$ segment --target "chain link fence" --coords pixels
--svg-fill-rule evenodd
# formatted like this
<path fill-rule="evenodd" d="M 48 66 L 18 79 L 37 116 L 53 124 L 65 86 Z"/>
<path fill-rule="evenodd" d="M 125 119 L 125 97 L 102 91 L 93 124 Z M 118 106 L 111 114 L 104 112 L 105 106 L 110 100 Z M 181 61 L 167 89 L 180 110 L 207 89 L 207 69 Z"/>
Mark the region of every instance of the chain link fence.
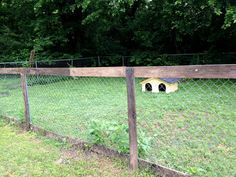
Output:
<path fill-rule="evenodd" d="M 236 79 L 178 79 L 174 80 L 164 79 L 152 79 L 136 78 L 135 83 L 139 156 L 143 159 L 188 173 L 197 176 L 236 176 L 236 167 Z M 58 134 L 81 139 L 91 143 L 104 145 L 125 153 L 129 153 L 129 143 L 127 117 L 127 91 L 125 78 L 95 77 L 82 77 L 60 76 L 38 75 L 27 75 L 27 79 L 31 122 L 34 125 Z M 0 115 L 22 119 L 24 116 L 24 106 L 19 75 L 0 75 Z"/>
<path fill-rule="evenodd" d="M 63 135 L 81 139 L 85 141 L 97 144 L 103 144 L 118 150 L 128 152 L 128 133 L 123 134 L 122 130 L 127 130 L 127 105 L 126 86 L 124 78 L 113 78 L 91 77 L 77 77 L 55 76 L 31 75 L 33 76 L 28 76 L 28 89 L 32 124 L 57 133 Z M 118 138 L 120 142 L 117 144 Z M 121 136 L 123 140 L 119 139 Z"/>
<path fill-rule="evenodd" d="M 63 67 L 91 67 L 110 66 L 128 66 L 132 62 L 128 61 L 132 59 L 131 58 L 130 56 L 97 56 L 95 57 L 90 57 L 62 59 L 45 60 L 39 61 L 35 61 L 32 63 L 32 67 L 37 68 L 45 68 L 50 67 L 48 68 L 56 67 L 60 68 Z M 19 61 L 15 62 L 0 62 L 0 68 L 7 68 L 22 67 L 26 67 L 30 65 L 28 61 Z"/>
<path fill-rule="evenodd" d="M 20 75 L 1 75 L 0 73 L 0 115 L 14 118 L 19 120 L 23 120 L 24 114 L 24 103 L 22 93 L 21 84 Z"/>
<path fill-rule="evenodd" d="M 138 125 L 137 129 L 142 130 L 145 134 L 145 138 L 147 138 L 147 152 L 144 158 L 150 161 L 183 171 L 193 175 L 202 176 L 236 176 L 236 84 L 236 80 L 222 79 L 181 79 L 174 83 L 169 83 L 163 80 L 148 80 L 141 83 L 144 79 L 140 78 L 136 80 L 137 119 Z M 173 85 L 177 85 L 178 90 L 172 89 Z M 174 92 L 167 93 L 168 89 Z M 153 91 L 159 91 L 154 94 Z M 142 85 L 144 89 L 142 93 Z"/>

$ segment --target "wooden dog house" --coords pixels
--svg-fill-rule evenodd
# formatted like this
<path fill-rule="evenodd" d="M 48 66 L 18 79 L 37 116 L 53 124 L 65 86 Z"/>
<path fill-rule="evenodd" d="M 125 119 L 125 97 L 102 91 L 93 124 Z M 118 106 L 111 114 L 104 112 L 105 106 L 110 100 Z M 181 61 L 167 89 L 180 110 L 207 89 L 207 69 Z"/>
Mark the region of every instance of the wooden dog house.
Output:
<path fill-rule="evenodd" d="M 150 78 L 141 82 L 142 86 L 142 92 L 154 92 L 152 93 L 164 92 L 169 93 L 174 92 L 178 90 L 178 81 L 181 79 L 175 78 Z"/>

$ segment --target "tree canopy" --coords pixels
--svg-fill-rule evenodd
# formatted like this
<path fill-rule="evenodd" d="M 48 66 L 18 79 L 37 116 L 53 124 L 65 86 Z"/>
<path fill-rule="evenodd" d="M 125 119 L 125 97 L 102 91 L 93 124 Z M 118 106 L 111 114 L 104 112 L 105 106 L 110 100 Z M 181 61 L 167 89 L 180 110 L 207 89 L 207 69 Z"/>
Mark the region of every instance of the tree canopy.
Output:
<path fill-rule="evenodd" d="M 236 52 L 236 0 L 126 0 L 20 0 L 1 0 L 0 5 L 0 61 L 18 61 L 25 60 L 29 57 L 30 50 L 34 49 L 39 60 L 50 60 L 56 58 L 65 58 L 85 56 L 106 55 L 118 55 L 133 56 L 137 58 L 137 62 L 145 65 L 150 60 L 154 60 L 159 54 L 176 53 L 193 53 L 206 52 L 211 53 Z"/>

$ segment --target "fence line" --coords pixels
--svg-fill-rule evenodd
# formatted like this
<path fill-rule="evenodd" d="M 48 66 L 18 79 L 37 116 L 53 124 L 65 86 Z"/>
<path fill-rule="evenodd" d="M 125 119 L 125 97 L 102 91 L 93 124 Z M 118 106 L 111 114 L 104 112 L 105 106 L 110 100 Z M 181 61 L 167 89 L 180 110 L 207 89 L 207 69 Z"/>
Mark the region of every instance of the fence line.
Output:
<path fill-rule="evenodd" d="M 140 66 L 139 61 L 151 56 L 120 56 L 96 56 L 76 58 L 65 58 L 49 60 L 37 60 L 33 62 L 26 61 L 8 62 L 0 62 L 0 67 L 6 68 L 13 67 L 19 67 L 30 66 L 38 68 L 43 67 L 86 67 L 117 66 Z M 230 64 L 230 63 L 234 63 L 234 59 L 236 54 L 235 52 L 230 52 L 224 53 L 225 52 L 216 54 L 208 53 L 193 53 L 171 54 L 160 54 L 155 56 L 155 57 L 151 55 L 152 61 L 147 61 L 142 65 L 153 65 L 151 66 L 159 65 L 163 65 L 174 64 L 186 65 L 197 64 L 206 64 L 210 62 L 214 61 L 214 64 L 221 64 L 222 62 Z M 158 58 L 163 58 L 164 63 L 159 61 Z M 213 58 L 206 61 L 205 58 Z M 224 58 L 223 62 L 220 58 Z M 177 63 L 174 61 L 178 61 Z M 181 61 L 180 59 L 181 56 Z"/>
<path fill-rule="evenodd" d="M 27 81 L 26 79 L 27 75 L 36 75 L 65 76 L 100 77 L 119 77 L 126 78 L 128 109 L 129 134 L 130 156 L 130 169 L 136 170 L 138 166 L 138 151 L 136 117 L 135 86 L 134 79 L 140 77 L 145 78 L 154 77 L 162 78 L 166 77 L 171 78 L 219 78 L 236 79 L 236 64 L 230 64 L 228 65 L 210 65 L 176 66 L 167 66 L 145 67 L 110 67 L 88 68 L 36 68 L 0 68 L 0 74 L 14 75 L 19 74 L 21 75 L 21 83 L 24 100 L 25 116 L 25 122 L 29 129 L 31 124 L 30 115 L 29 102 L 27 86 Z"/>
<path fill-rule="evenodd" d="M 141 77 L 145 78 L 152 77 L 160 77 L 183 78 L 236 78 L 236 64 L 229 64 L 225 65 L 197 65 L 175 66 L 167 66 L 145 67 L 102 67 L 80 68 L 36 68 L 38 69 L 32 68 L 0 68 L 0 74 L 16 74 L 25 73 L 31 75 L 38 75 L 36 74 L 45 75 L 52 75 L 75 76 L 79 76 L 110 77 L 125 77 L 127 68 L 134 68 L 134 77 Z"/>

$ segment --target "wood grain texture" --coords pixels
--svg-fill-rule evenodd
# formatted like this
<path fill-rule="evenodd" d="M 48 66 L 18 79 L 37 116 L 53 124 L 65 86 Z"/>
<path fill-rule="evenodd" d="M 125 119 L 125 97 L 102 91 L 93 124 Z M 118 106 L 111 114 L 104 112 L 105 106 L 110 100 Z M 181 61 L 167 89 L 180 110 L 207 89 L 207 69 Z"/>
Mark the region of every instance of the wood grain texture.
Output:
<path fill-rule="evenodd" d="M 134 72 L 133 68 L 127 68 L 126 71 L 127 90 L 128 110 L 128 117 L 129 133 L 129 137 L 130 155 L 130 169 L 133 170 L 137 170 L 138 168 L 138 149 L 137 136 L 136 117 L 136 110 L 135 91 L 135 87 Z"/>
<path fill-rule="evenodd" d="M 29 74 L 30 75 L 51 75 L 66 76 L 70 76 L 70 68 L 27 68 L 29 69 L 25 69 L 25 73 Z"/>
<path fill-rule="evenodd" d="M 29 61 L 29 66 L 32 67 L 33 67 L 34 63 L 35 54 L 35 50 L 32 50 L 30 54 Z"/>
<path fill-rule="evenodd" d="M 93 67 L 95 68 L 91 67 L 93 68 L 70 68 L 70 75 L 73 76 L 82 76 L 93 77 L 91 76 L 100 77 L 125 77 L 125 67 Z"/>
<path fill-rule="evenodd" d="M 25 120 L 27 127 L 27 129 L 30 129 L 30 122 L 31 124 L 30 116 L 29 101 L 28 92 L 27 81 L 26 74 L 23 74 L 22 72 L 21 77 L 21 84 L 23 96 L 24 102 L 24 110 Z"/>
<path fill-rule="evenodd" d="M 134 67 L 134 76 L 137 77 L 150 78 L 148 77 L 167 78 L 236 78 L 236 64 L 232 64 L 230 65 L 198 65 L 178 66 L 167 66 L 147 67 Z"/>
<path fill-rule="evenodd" d="M 0 68 L 0 74 L 19 74 L 23 72 L 24 70 L 24 68 Z"/>
<path fill-rule="evenodd" d="M 26 70 L 27 75 L 28 74 L 35 75 L 52 75 L 71 76 L 92 77 L 125 77 L 125 68 L 123 67 L 98 67 L 94 68 L 92 67 L 90 68 L 36 68 L 31 68 Z"/>
<path fill-rule="evenodd" d="M 176 66 L 165 66 L 143 67 L 132 67 L 134 70 L 134 77 L 151 78 L 149 77 L 166 78 L 223 78 L 236 78 L 236 64 L 231 64 L 227 65 L 198 65 Z M 126 77 L 125 71 L 127 67 L 92 67 L 90 68 L 33 68 L 0 68 L 0 74 L 15 74 L 26 73 L 32 75 L 53 75 L 70 76 L 93 77 Z"/>

